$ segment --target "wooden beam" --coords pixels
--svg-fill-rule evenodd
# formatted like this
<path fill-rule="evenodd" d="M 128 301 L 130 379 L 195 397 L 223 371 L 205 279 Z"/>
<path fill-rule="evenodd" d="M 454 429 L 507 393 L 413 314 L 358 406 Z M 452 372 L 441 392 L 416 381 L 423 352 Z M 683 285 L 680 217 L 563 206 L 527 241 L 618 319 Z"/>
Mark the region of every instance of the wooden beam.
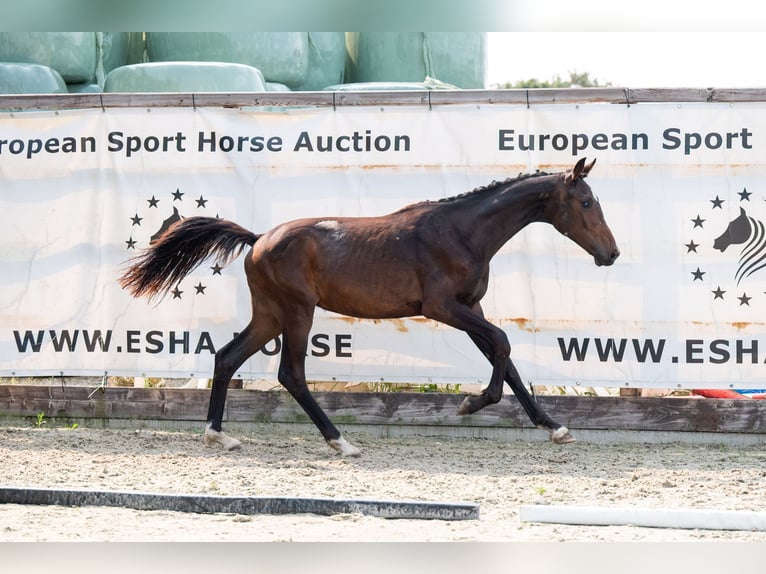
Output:
<path fill-rule="evenodd" d="M 0 110 L 15 111 L 101 108 L 204 107 L 237 108 L 260 107 L 312 107 L 411 106 L 482 105 L 505 104 L 532 106 L 536 104 L 575 103 L 597 103 L 630 104 L 657 102 L 766 102 L 766 88 L 651 88 L 602 87 L 596 88 L 538 89 L 438 90 L 311 92 L 251 92 L 221 93 L 217 92 L 135 93 L 28 94 L 0 94 Z"/>
<path fill-rule="evenodd" d="M 553 418 L 572 429 L 706 432 L 766 434 L 766 401 L 692 398 L 552 396 L 541 396 L 537 399 Z M 6 385 L 0 387 L 0 418 L 34 417 L 40 412 L 49 418 L 70 419 L 145 419 L 172 421 L 205 421 L 210 391 L 194 389 L 107 387 L 102 391 L 86 387 Z M 532 425 L 515 397 L 506 395 L 500 402 L 470 416 L 458 416 L 456 412 L 465 394 L 396 392 L 374 393 L 314 392 L 316 399 L 336 423 L 341 424 L 528 428 Z M 307 423 L 309 419 L 293 399 L 284 391 L 260 391 L 231 389 L 228 393 L 225 422 Z"/>

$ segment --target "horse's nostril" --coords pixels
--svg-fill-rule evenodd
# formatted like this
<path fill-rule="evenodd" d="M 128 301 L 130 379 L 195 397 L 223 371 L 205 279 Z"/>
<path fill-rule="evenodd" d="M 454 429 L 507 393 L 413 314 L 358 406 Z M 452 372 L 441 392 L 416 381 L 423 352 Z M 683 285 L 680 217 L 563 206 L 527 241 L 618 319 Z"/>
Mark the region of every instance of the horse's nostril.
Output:
<path fill-rule="evenodd" d="M 610 257 L 611 261 L 614 261 L 619 257 L 620 253 L 619 249 L 615 248 L 610 254 Z"/>

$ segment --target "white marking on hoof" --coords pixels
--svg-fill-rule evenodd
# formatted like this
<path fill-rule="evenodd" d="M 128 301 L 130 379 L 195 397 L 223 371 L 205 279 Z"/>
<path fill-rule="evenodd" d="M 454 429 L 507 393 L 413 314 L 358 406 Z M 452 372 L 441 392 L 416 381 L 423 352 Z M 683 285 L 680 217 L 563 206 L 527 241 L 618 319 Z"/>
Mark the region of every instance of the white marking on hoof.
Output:
<path fill-rule="evenodd" d="M 209 422 L 205 429 L 204 440 L 205 446 L 211 446 L 215 444 L 219 444 L 227 451 L 240 448 L 242 443 L 238 440 L 230 437 L 223 432 L 213 430 Z"/>
<path fill-rule="evenodd" d="M 359 456 L 361 452 L 360 450 L 348 442 L 341 436 L 337 439 L 332 439 L 327 441 L 330 447 L 339 452 L 343 457 L 352 456 Z"/>
<path fill-rule="evenodd" d="M 562 426 L 551 433 L 551 440 L 555 443 L 560 444 L 564 444 L 568 443 L 575 442 L 575 439 L 571 435 L 567 427 Z"/>

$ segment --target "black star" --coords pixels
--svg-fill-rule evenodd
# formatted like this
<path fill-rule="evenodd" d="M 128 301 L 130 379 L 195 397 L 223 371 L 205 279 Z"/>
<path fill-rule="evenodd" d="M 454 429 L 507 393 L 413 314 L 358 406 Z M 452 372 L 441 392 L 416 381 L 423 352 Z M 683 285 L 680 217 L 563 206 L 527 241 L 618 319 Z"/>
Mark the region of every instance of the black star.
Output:
<path fill-rule="evenodd" d="M 724 300 L 723 294 L 727 291 L 721 290 L 720 286 L 718 286 L 716 290 L 712 291 L 714 295 L 714 300 L 719 299 Z"/>
<path fill-rule="evenodd" d="M 687 244 L 684 245 L 687 247 L 687 253 L 692 252 L 697 253 L 696 248 L 701 244 L 697 244 L 692 240 Z"/>
<path fill-rule="evenodd" d="M 748 297 L 744 291 L 742 296 L 737 298 L 740 300 L 740 306 L 745 305 L 749 306 L 749 302 L 752 298 L 753 297 Z"/>
<path fill-rule="evenodd" d="M 176 288 L 170 292 L 173 294 L 173 299 L 181 299 L 181 294 L 184 292 L 180 290 L 178 286 L 176 286 Z"/>
<path fill-rule="evenodd" d="M 201 284 L 203 283 L 199 282 L 195 287 L 196 294 L 202 294 L 204 295 L 205 290 L 207 287 Z"/>
<path fill-rule="evenodd" d="M 724 200 L 719 199 L 718 194 L 714 200 L 710 200 L 713 205 L 713 209 L 717 208 L 722 209 L 722 205 L 724 201 Z"/>
<path fill-rule="evenodd" d="M 185 195 L 177 189 L 176 192 L 175 192 L 172 194 L 174 198 L 173 201 L 178 200 L 182 200 L 182 196 Z"/>
<path fill-rule="evenodd" d="M 700 280 L 701 282 L 703 276 L 706 272 L 701 271 L 698 266 L 696 271 L 691 273 L 694 277 L 693 281 Z"/>
<path fill-rule="evenodd" d="M 213 275 L 221 275 L 221 272 L 222 268 L 217 262 L 215 265 L 210 268 L 213 270 Z"/>
<path fill-rule="evenodd" d="M 132 236 L 130 239 L 126 241 L 127 247 L 127 249 L 135 249 L 136 241 L 132 240 Z"/>
<path fill-rule="evenodd" d="M 744 200 L 750 201 L 750 197 L 753 193 L 747 192 L 746 188 L 743 188 L 743 192 L 739 192 L 740 197 L 740 201 L 746 201 Z"/>
<path fill-rule="evenodd" d="M 701 219 L 699 215 L 698 214 L 696 218 L 691 220 L 694 224 L 694 228 L 698 227 L 703 228 L 703 222 L 707 220 Z"/>
<path fill-rule="evenodd" d="M 132 222 L 132 225 L 141 225 L 142 218 L 137 214 L 131 218 Z"/>
<path fill-rule="evenodd" d="M 209 201 L 208 200 L 204 200 L 203 196 L 199 196 L 201 197 L 197 200 L 195 200 L 197 204 L 197 208 L 202 207 L 204 208 L 206 203 Z"/>
<path fill-rule="evenodd" d="M 148 203 L 150 208 L 155 208 L 158 206 L 159 200 L 155 198 L 154 194 L 151 199 L 147 200 Z"/>

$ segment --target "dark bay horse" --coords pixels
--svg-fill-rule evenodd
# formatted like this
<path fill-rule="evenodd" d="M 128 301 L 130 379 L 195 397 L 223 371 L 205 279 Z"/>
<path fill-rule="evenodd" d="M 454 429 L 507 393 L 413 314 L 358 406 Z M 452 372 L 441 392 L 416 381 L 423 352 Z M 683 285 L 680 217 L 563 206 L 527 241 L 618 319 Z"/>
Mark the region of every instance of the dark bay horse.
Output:
<path fill-rule="evenodd" d="M 464 331 L 493 366 L 489 385 L 478 395 L 468 396 L 459 408 L 459 414 L 470 414 L 501 400 L 503 381 L 508 383 L 533 423 L 548 432 L 555 443 L 573 442 L 568 429 L 550 418 L 529 394 L 510 358 L 510 346 L 506 333 L 485 319 L 480 303 L 488 288 L 490 258 L 515 234 L 532 222 L 548 222 L 594 257 L 596 265 L 611 265 L 620 254 L 597 200 L 584 180 L 593 166 L 580 159 L 571 171 L 555 174 L 537 173 L 497 182 L 453 198 L 416 203 L 381 217 L 315 218 L 286 222 L 263 234 L 255 234 L 230 221 L 205 217 L 185 218 L 171 227 L 144 252 L 132 260 L 119 282 L 135 297 L 163 295 L 209 256 L 228 261 L 250 245 L 245 261 L 245 271 L 252 298 L 252 318 L 245 329 L 217 352 L 205 436 L 206 444 L 219 443 L 227 450 L 239 446 L 239 441 L 224 434 L 221 427 L 228 384 L 235 371 L 266 343 L 281 334 L 283 342 L 277 379 L 297 400 L 331 447 L 345 456 L 360 454 L 358 449 L 345 440 L 309 392 L 305 378 L 305 358 L 315 307 L 359 318 L 382 319 L 421 315 Z"/>

